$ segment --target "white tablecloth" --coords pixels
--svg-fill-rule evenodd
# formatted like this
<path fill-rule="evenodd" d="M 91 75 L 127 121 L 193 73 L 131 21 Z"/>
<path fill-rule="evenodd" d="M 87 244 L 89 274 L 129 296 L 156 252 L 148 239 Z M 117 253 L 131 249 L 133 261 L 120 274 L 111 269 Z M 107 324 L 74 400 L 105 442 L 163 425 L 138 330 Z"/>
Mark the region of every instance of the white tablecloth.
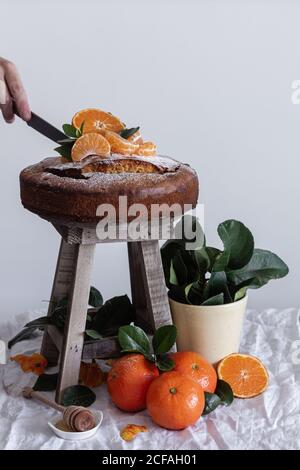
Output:
<path fill-rule="evenodd" d="M 260 312 L 248 310 L 245 323 L 241 352 L 250 353 L 262 359 L 270 373 L 270 384 L 268 390 L 261 396 L 247 400 L 235 400 L 229 408 L 220 407 L 209 415 L 200 419 L 196 425 L 185 430 L 176 432 L 164 430 L 153 424 L 146 411 L 135 414 L 122 413 L 113 406 L 108 397 L 105 384 L 96 389 L 97 400 L 93 407 L 103 410 L 104 418 L 101 426 L 95 437 L 85 441 L 65 441 L 56 437 L 47 426 L 47 421 L 57 413 L 18 395 L 23 385 L 34 383 L 36 376 L 22 373 L 18 365 L 12 362 L 0 367 L 0 449 L 104 449 L 108 450 L 119 449 L 189 450 L 204 449 L 300 449 L 300 365 L 295 352 L 300 340 L 299 311 L 295 309 L 278 310 L 269 309 Z M 14 321 L 1 325 L 0 334 L 1 339 L 10 339 L 29 320 L 41 314 L 32 312 L 15 317 Z M 149 432 L 140 434 L 131 442 L 126 443 L 119 437 L 120 430 L 129 423 L 147 425 Z M 13 347 L 11 354 L 39 351 L 41 338 L 37 338 L 19 343 Z M 48 392 L 49 397 L 53 397 L 54 393 Z"/>

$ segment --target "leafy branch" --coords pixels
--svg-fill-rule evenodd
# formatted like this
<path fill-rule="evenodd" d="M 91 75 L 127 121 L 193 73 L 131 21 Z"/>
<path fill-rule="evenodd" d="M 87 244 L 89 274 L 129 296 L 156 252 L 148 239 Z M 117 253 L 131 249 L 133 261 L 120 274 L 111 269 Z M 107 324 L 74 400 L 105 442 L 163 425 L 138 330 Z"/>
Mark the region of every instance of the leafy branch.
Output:
<path fill-rule="evenodd" d="M 173 346 L 175 344 L 177 333 L 176 327 L 172 325 L 163 326 L 156 330 L 152 339 L 152 347 L 149 339 L 147 335 L 140 327 L 132 325 L 126 325 L 119 328 L 118 339 L 120 345 L 123 353 L 138 353 L 143 354 L 146 359 L 156 364 L 161 371 L 170 371 L 174 366 L 174 361 L 167 354 Z"/>
<path fill-rule="evenodd" d="M 61 156 L 71 161 L 71 154 L 72 148 L 77 139 L 83 135 L 84 124 L 84 120 L 79 128 L 81 129 L 78 129 L 71 124 L 66 123 L 62 126 L 64 133 L 67 137 L 57 142 L 61 145 L 60 146 L 55 148 L 54 150 L 58 152 Z"/>

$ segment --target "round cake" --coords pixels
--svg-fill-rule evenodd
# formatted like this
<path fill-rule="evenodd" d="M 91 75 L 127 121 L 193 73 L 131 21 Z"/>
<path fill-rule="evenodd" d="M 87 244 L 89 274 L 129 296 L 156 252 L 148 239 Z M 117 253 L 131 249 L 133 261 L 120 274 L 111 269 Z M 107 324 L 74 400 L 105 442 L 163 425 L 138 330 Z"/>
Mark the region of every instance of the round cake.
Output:
<path fill-rule="evenodd" d="M 127 205 L 143 204 L 147 209 L 150 218 L 152 204 L 166 204 L 170 206 L 177 203 L 185 211 L 185 205 L 196 206 L 198 195 L 198 180 L 196 172 L 187 164 L 181 163 L 171 158 L 163 156 L 147 157 L 127 156 L 114 154 L 108 158 L 104 158 L 94 155 L 88 157 L 78 162 L 63 162 L 61 157 L 48 158 L 23 170 L 20 175 L 21 199 L 25 208 L 48 220 L 55 220 L 67 222 L 97 222 L 100 217 L 97 213 L 98 206 L 105 204 L 111 204 L 116 210 L 117 222 L 119 212 L 120 196 L 127 196 Z M 134 217 L 128 216 L 128 221 Z"/>

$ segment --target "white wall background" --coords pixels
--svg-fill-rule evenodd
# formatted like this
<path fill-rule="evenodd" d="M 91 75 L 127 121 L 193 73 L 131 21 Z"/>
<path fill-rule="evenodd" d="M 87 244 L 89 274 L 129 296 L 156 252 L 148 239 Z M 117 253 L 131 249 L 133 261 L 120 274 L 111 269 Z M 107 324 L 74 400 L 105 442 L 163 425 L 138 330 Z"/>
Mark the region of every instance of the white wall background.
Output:
<path fill-rule="evenodd" d="M 271 307 L 299 306 L 299 200 L 300 106 L 291 104 L 291 82 L 300 77 L 300 2 L 290 0 L 76 0 L 52 1 L 25 0 L 1 0 L 0 55 L 14 61 L 18 66 L 31 99 L 32 109 L 58 126 L 69 120 L 75 111 L 85 107 L 100 107 L 120 115 L 129 125 L 141 125 L 144 135 L 157 141 L 160 151 L 190 163 L 198 171 L 201 183 L 201 200 L 206 206 L 206 230 L 209 243 L 217 243 L 216 227 L 219 222 L 228 218 L 239 218 L 253 230 L 257 246 L 275 251 L 289 264 L 291 272 L 287 279 L 275 281 L 259 291 L 251 291 L 250 307 Z M 53 144 L 19 121 L 9 126 L 0 121 L 0 221 L 0 316 L 4 318 L 30 308 L 40 308 L 42 300 L 49 298 L 59 242 L 58 236 L 51 226 L 22 208 L 19 199 L 18 174 L 22 168 L 52 154 Z M 105 298 L 129 291 L 126 246 L 98 246 L 93 283 L 101 288 Z"/>

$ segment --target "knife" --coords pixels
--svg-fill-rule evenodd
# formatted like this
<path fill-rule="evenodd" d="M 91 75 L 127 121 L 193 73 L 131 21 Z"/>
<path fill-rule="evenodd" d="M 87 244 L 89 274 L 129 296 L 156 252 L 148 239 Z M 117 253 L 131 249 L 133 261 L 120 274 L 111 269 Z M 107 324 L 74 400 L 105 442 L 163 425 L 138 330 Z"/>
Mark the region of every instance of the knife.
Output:
<path fill-rule="evenodd" d="M 27 125 L 31 127 L 46 137 L 57 143 L 60 143 L 60 141 L 67 139 L 67 136 L 61 131 L 39 116 L 35 113 L 31 111 L 31 120 L 27 121 Z M 13 111 L 16 115 L 20 117 L 17 109 L 15 101 L 13 99 Z"/>

